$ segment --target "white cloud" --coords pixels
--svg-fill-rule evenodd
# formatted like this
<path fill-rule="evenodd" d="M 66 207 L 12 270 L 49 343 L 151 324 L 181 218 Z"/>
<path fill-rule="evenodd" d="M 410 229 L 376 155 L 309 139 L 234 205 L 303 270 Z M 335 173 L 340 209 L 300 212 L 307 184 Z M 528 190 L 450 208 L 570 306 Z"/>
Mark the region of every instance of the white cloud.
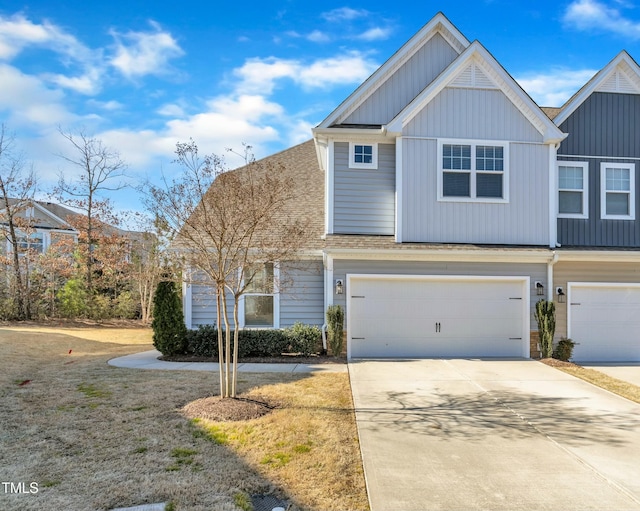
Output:
<path fill-rule="evenodd" d="M 160 115 L 171 117 L 183 117 L 185 114 L 184 109 L 180 106 L 176 104 L 165 104 L 156 111 Z"/>
<path fill-rule="evenodd" d="M 366 9 L 354 9 L 347 7 L 343 7 L 341 8 L 337 8 L 327 12 L 322 13 L 322 17 L 326 20 L 330 22 L 348 21 L 359 18 L 366 17 L 370 14 Z"/>
<path fill-rule="evenodd" d="M 60 91 L 52 90 L 46 87 L 40 79 L 25 74 L 12 66 L 5 64 L 0 64 L 0 102 L 0 111 L 10 111 L 10 118 L 6 121 L 13 128 L 35 124 L 37 126 L 49 126 L 68 122 L 76 117 L 67 110 L 64 105 L 64 94 Z"/>
<path fill-rule="evenodd" d="M 623 16 L 619 10 L 596 0 L 574 0 L 567 8 L 564 15 L 563 20 L 566 24 L 574 27 L 580 30 L 603 30 L 635 39 L 640 39 L 640 22 L 634 21 Z"/>
<path fill-rule="evenodd" d="M 368 41 L 380 40 L 387 39 L 391 33 L 391 29 L 388 28 L 374 27 L 355 37 L 357 39 Z"/>
<path fill-rule="evenodd" d="M 588 81 L 594 76 L 597 71 L 588 69 L 579 70 L 557 69 L 549 73 L 530 74 L 515 78 L 521 86 L 539 105 L 546 106 L 560 107 L 576 92 Z"/>
<path fill-rule="evenodd" d="M 170 33 L 163 31 L 157 23 L 151 22 L 153 32 L 135 32 L 131 31 L 125 34 L 118 34 L 115 30 L 111 32 L 116 41 L 116 52 L 110 63 L 124 75 L 130 78 L 152 74 L 157 75 L 165 74 L 168 70 L 169 61 L 183 55 L 183 51 Z"/>
<path fill-rule="evenodd" d="M 309 64 L 305 64 L 297 60 L 272 57 L 264 59 L 250 59 L 241 67 L 233 71 L 241 80 L 237 87 L 238 91 L 244 93 L 254 93 L 271 94 L 278 80 L 286 78 L 306 88 L 319 88 L 324 89 L 336 85 L 355 83 L 364 81 L 379 65 L 358 52 L 351 52 L 339 56 L 325 59 L 319 59 Z"/>
<path fill-rule="evenodd" d="M 101 79 L 102 73 L 96 68 L 90 68 L 83 76 L 71 77 L 59 74 L 50 74 L 44 75 L 51 82 L 63 88 L 70 89 L 81 94 L 90 95 L 94 95 L 101 91 Z"/>
<path fill-rule="evenodd" d="M 331 41 L 331 37 L 327 34 L 319 30 L 315 30 L 306 36 L 308 40 L 312 41 L 313 42 L 323 43 Z"/>

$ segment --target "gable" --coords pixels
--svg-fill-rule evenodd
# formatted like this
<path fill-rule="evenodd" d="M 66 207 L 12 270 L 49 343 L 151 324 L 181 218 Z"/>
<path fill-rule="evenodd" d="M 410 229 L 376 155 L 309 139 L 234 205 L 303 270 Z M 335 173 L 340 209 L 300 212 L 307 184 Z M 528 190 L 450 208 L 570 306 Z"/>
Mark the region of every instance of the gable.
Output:
<path fill-rule="evenodd" d="M 394 116 L 442 71 L 446 66 L 469 46 L 469 42 L 442 13 L 438 13 L 431 20 L 331 113 L 325 120 L 318 125 L 320 129 L 333 127 L 337 125 L 377 125 L 386 123 Z M 384 107 L 384 102 L 389 100 L 393 103 L 388 107 Z"/>
<path fill-rule="evenodd" d="M 388 123 L 451 63 L 458 56 L 458 52 L 445 39 L 441 34 L 435 33 L 432 38 L 390 76 L 385 79 L 375 91 L 343 119 L 337 121 L 343 124 L 353 124 L 380 125 Z"/>
<path fill-rule="evenodd" d="M 387 126 L 388 131 L 394 133 L 406 133 L 406 129 L 416 116 L 424 109 L 446 88 L 455 88 L 500 91 L 522 115 L 526 120 L 541 136 L 541 140 L 546 143 L 554 143 L 562 140 L 566 137 L 540 108 L 523 90 L 514 80 L 479 42 L 476 41 L 468 48 L 391 122 Z M 492 121 L 498 123 L 503 122 L 497 117 L 491 116 L 481 121 L 487 124 Z M 464 103 L 460 103 L 456 106 L 460 111 L 470 106 Z"/>
<path fill-rule="evenodd" d="M 571 98 L 565 103 L 558 114 L 554 119 L 557 125 L 562 125 L 593 93 L 634 94 L 640 94 L 640 68 L 636 62 L 631 58 L 627 52 L 622 51 L 606 66 L 601 70 Z"/>

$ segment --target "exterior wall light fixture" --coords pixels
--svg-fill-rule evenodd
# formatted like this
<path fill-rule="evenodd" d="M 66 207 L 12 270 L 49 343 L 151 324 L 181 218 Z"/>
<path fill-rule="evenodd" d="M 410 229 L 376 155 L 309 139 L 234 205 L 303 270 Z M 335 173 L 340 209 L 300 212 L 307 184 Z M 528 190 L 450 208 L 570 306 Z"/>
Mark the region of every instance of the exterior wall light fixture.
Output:
<path fill-rule="evenodd" d="M 543 296 L 544 294 L 544 286 L 541 281 L 536 281 L 535 284 L 535 286 L 537 293 L 538 296 Z"/>
<path fill-rule="evenodd" d="M 565 295 L 564 291 L 562 287 L 557 287 L 556 290 L 556 292 L 558 296 L 558 303 L 564 303 L 564 299 Z"/>
<path fill-rule="evenodd" d="M 335 294 L 340 295 L 344 293 L 344 284 L 342 279 L 336 279 L 335 284 Z"/>

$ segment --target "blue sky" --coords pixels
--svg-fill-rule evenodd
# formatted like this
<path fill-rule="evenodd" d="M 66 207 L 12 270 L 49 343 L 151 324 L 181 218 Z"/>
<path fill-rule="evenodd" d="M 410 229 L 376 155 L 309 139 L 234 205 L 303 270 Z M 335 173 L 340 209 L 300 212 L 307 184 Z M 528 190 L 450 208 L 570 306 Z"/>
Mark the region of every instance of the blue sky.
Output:
<path fill-rule="evenodd" d="M 194 138 L 202 152 L 223 154 L 228 147 L 240 150 L 243 142 L 252 145 L 258 158 L 311 138 L 310 130 L 440 10 L 471 41 L 478 39 L 541 106 L 559 106 L 623 48 L 640 61 L 640 3 L 625 0 L 517 1 L 492 0 L 435 2 L 327 1 L 320 3 L 291 0 L 252 2 L 135 2 L 116 0 L 109 2 L 4 0 L 0 8 L 0 119 L 15 136 L 16 143 L 38 173 L 43 194 L 52 187 L 59 172 L 72 173 L 58 154 L 68 152 L 69 146 L 57 129 L 74 132 L 81 129 L 118 151 L 127 164 L 131 183 L 157 179 L 161 172 L 171 175 L 174 144 Z M 118 208 L 136 209 L 135 194 L 121 191 L 112 197 Z M 231 167 L 241 163 L 231 155 L 226 158 Z"/>

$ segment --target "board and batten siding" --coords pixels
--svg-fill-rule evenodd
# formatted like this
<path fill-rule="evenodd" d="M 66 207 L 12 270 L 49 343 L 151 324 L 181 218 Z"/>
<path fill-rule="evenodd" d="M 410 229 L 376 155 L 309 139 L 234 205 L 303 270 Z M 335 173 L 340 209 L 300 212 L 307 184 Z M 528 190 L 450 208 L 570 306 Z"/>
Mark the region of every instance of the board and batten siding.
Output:
<path fill-rule="evenodd" d="M 341 234 L 360 234 L 393 235 L 395 231 L 395 144 L 378 144 L 378 169 L 365 169 L 349 168 L 349 144 L 345 142 L 336 142 L 334 152 L 335 156 L 334 169 L 334 219 L 333 232 Z"/>
<path fill-rule="evenodd" d="M 341 122 L 347 124 L 386 124 L 392 119 L 407 105 L 459 55 L 440 34 L 436 34 L 389 78 L 368 98 L 353 112 Z"/>
<path fill-rule="evenodd" d="M 595 282 L 618 283 L 640 283 L 640 265 L 633 263 L 609 262 L 566 262 L 560 261 L 554 265 L 554 288 L 562 287 L 567 294 L 568 282 Z M 559 341 L 563 337 L 567 337 L 567 299 L 562 303 L 558 302 L 555 295 L 556 319 L 555 341 Z"/>
<path fill-rule="evenodd" d="M 443 138 L 459 138 L 497 140 L 507 140 L 542 143 L 543 136 L 500 90 L 478 89 L 446 87 L 434 99 L 403 128 L 403 136 L 425 136 Z"/>
<path fill-rule="evenodd" d="M 589 219 L 558 218 L 558 242 L 565 246 L 636 247 L 640 246 L 640 95 L 596 92 L 591 95 L 569 118 L 560 125 L 561 130 L 569 134 L 558 150 L 558 161 L 587 162 L 589 166 Z M 635 178 L 636 209 L 635 214 L 636 221 L 601 219 L 601 187 L 600 170 L 602 162 L 634 163 L 636 167 Z"/>
<path fill-rule="evenodd" d="M 406 261 L 378 261 L 344 260 L 334 259 L 334 279 L 346 279 L 346 274 L 378 274 L 448 276 L 452 275 L 461 276 L 499 276 L 530 277 L 530 300 L 531 328 L 536 330 L 536 323 L 534 318 L 535 304 L 539 298 L 534 285 L 535 281 L 539 281 L 546 285 L 547 271 L 546 264 L 537 264 L 533 263 L 521 264 L 512 263 L 432 262 Z M 346 289 L 343 295 L 334 295 L 334 304 L 346 307 L 346 299 L 350 289 Z"/>
<path fill-rule="evenodd" d="M 302 261 L 284 271 L 281 265 L 282 290 L 280 294 L 280 327 L 292 326 L 295 322 L 321 326 L 324 322 L 324 273 L 322 261 L 307 262 Z"/>
<path fill-rule="evenodd" d="M 402 238 L 404 242 L 419 242 L 509 244 L 549 246 L 549 197 L 548 178 L 549 153 L 547 145 L 509 143 L 509 203 L 456 202 L 438 201 L 437 178 L 437 140 L 415 139 L 409 138 L 402 141 L 403 156 L 402 203 L 403 227 Z"/>

